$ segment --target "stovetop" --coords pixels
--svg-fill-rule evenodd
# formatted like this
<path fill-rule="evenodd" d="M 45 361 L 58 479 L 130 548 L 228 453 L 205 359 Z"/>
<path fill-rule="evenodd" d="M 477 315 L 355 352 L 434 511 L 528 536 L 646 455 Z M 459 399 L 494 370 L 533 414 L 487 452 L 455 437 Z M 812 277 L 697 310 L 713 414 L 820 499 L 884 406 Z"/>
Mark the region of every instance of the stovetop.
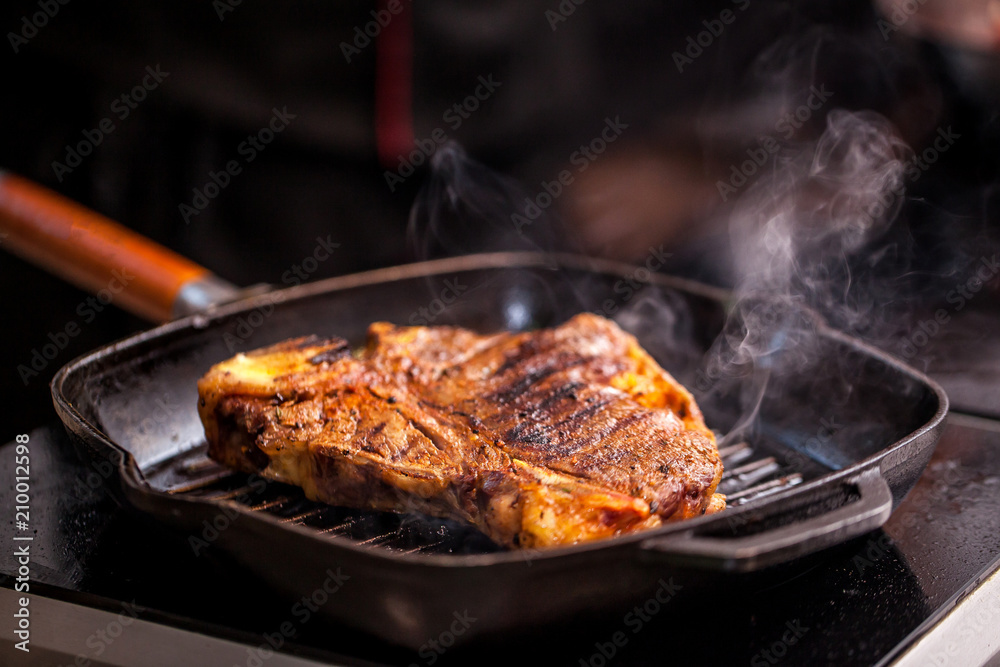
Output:
<path fill-rule="evenodd" d="M 881 530 L 832 550 L 759 574 L 723 577 L 713 589 L 676 593 L 676 598 L 620 647 L 613 645 L 614 623 L 553 628 L 515 643 L 456 647 L 444 653 L 413 654 L 343 628 L 312 622 L 301 625 L 280 651 L 323 662 L 343 664 L 428 664 L 504 663 L 519 657 L 548 664 L 643 665 L 678 663 L 771 665 L 787 658 L 789 664 L 871 664 L 896 658 L 1000 564 L 1000 422 L 953 414 L 925 475 Z M 82 608 L 111 611 L 111 628 L 121 632 L 117 650 L 127 647 L 131 628 L 114 624 L 135 617 L 154 626 L 187 629 L 186 664 L 205 664 L 197 643 L 207 635 L 245 646 L 236 664 L 257 664 L 259 646 L 289 615 L 288 603 L 274 597 L 237 568 L 206 553 L 196 556 L 184 538 L 117 504 L 105 487 L 105 475 L 78 458 L 59 424 L 30 432 L 32 485 L 31 597 L 61 602 L 37 612 L 32 647 L 56 646 L 63 654 L 55 661 L 34 664 L 72 664 L 77 655 L 89 660 L 112 655 L 112 645 L 94 633 L 108 624 L 99 615 L 78 645 L 59 640 L 65 620 Z M 1 585 L 12 589 L 18 565 L 11 546 L 0 557 Z M 0 474 L 5 481 L 15 478 L 14 442 L 0 448 Z M 2 527 L 2 543 L 12 545 L 17 532 L 12 516 Z M 2 507 L 14 507 L 12 484 L 4 484 Z M 140 664 L 152 664 L 148 651 Z M 602 652 L 615 654 L 606 662 Z"/>

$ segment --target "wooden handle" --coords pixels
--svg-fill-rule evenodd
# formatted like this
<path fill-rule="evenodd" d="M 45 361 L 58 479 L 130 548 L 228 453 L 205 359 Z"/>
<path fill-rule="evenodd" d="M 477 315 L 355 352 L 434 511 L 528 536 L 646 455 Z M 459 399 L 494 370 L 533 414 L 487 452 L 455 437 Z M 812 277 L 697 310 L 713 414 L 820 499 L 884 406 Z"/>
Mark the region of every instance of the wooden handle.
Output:
<path fill-rule="evenodd" d="M 170 320 L 176 315 L 175 303 L 182 288 L 193 281 L 212 277 L 208 270 L 111 220 L 41 186 L 9 173 L 0 172 L 0 230 L 4 235 L 2 247 L 82 288 L 103 298 L 109 297 L 118 306 L 147 319 L 159 322 Z"/>

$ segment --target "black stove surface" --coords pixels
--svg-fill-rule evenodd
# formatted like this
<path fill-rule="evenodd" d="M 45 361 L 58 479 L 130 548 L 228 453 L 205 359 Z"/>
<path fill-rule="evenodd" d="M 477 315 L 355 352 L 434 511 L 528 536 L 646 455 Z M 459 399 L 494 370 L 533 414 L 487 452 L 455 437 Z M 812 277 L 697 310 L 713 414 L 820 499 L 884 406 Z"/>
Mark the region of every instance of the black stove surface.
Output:
<path fill-rule="evenodd" d="M 449 664 L 522 662 L 572 665 L 735 664 L 770 665 L 786 659 L 791 664 L 871 664 L 893 658 L 995 567 L 1000 551 L 1000 422 L 953 416 L 924 476 L 882 530 L 823 553 L 758 574 L 723 577 L 710 587 L 679 588 L 672 601 L 640 624 L 635 617 L 578 622 L 509 643 L 456 645 L 442 655 L 433 651 L 415 654 L 318 620 L 298 625 L 293 641 L 281 650 L 341 664 Z M 32 594 L 118 612 L 131 603 L 145 620 L 232 639 L 253 647 L 289 617 L 289 604 L 258 587 L 251 578 L 208 550 L 196 556 L 183 535 L 175 534 L 115 502 L 100 471 L 79 460 L 59 424 L 32 431 Z M 17 565 L 12 548 L 0 555 L 1 585 L 12 589 Z M 14 478 L 14 442 L 0 448 L 0 471 L 6 481 Z M 12 517 L 2 525 L 3 542 L 10 545 L 16 532 Z M 14 507 L 12 486 L 4 483 L 3 507 Z M 94 659 L 92 647 L 80 645 L 78 655 Z"/>

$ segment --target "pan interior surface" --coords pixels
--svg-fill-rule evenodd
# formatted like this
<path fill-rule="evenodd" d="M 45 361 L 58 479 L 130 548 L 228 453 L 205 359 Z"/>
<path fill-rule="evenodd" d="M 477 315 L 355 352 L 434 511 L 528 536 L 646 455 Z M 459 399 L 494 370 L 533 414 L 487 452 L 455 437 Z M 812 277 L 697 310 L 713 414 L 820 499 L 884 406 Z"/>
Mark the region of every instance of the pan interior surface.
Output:
<path fill-rule="evenodd" d="M 707 379 L 702 365 L 727 321 L 723 296 L 668 277 L 655 276 L 638 289 L 624 288 L 622 272 L 536 265 L 481 267 L 467 261 L 413 275 L 387 274 L 363 281 L 311 285 L 259 297 L 151 331 L 92 354 L 67 368 L 54 391 L 113 444 L 128 453 L 152 491 L 188 498 L 234 502 L 329 536 L 373 547 L 408 553 L 462 554 L 495 552 L 500 548 L 473 529 L 442 519 L 331 507 L 307 501 L 298 489 L 227 471 L 205 458 L 204 435 L 197 411 L 197 380 L 214 364 L 236 354 L 302 335 L 339 336 L 362 345 L 369 324 L 380 319 L 403 325 L 458 325 L 479 331 L 524 330 L 555 325 L 586 309 L 615 320 L 696 396 L 709 426 L 724 435 L 746 416 L 748 395 L 759 403 L 754 425 L 743 439 L 722 443 L 726 472 L 720 488 L 733 506 L 766 502 L 768 497 L 877 455 L 930 422 L 939 406 L 936 394 L 916 376 L 844 338 L 825 334 L 821 327 L 808 335 L 808 355 L 800 348 L 773 354 L 766 359 L 768 382 L 761 384 L 759 371 Z"/>

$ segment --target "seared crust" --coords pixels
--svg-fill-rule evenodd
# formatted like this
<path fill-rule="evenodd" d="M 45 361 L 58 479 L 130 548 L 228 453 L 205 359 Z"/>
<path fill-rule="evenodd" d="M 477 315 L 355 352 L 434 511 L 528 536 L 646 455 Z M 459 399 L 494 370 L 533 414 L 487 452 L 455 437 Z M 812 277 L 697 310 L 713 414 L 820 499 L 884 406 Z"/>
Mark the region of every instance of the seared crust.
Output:
<path fill-rule="evenodd" d="M 367 347 L 355 358 L 343 340 L 297 339 L 236 357 L 216 366 L 199 382 L 200 408 L 211 457 L 231 467 L 301 486 L 308 497 L 334 504 L 383 510 L 416 511 L 468 521 L 504 546 L 538 547 L 576 543 L 642 529 L 724 508 L 724 498 L 713 494 L 723 471 L 714 440 L 690 394 L 610 320 L 583 313 L 558 328 L 527 333 L 482 335 L 454 327 L 400 327 L 378 322 L 370 327 Z"/>

